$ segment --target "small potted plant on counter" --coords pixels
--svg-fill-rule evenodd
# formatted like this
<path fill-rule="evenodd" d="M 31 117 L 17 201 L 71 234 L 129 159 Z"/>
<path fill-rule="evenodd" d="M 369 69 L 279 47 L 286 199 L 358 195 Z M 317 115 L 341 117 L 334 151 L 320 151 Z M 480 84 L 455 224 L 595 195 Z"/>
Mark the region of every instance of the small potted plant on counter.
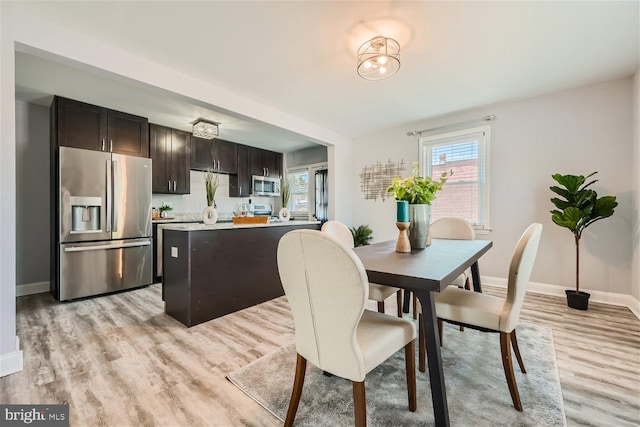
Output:
<path fill-rule="evenodd" d="M 551 190 L 563 198 L 553 197 L 551 201 L 557 209 L 550 211 L 552 215 L 552 221 L 559 226 L 567 228 L 573 233 L 576 249 L 576 290 L 566 290 L 568 306 L 576 309 L 587 310 L 590 293 L 581 292 L 579 286 L 579 246 L 583 231 L 590 225 L 597 221 L 613 215 L 614 209 L 618 204 L 615 196 L 604 196 L 599 198 L 594 190 L 587 188 L 599 180 L 593 180 L 586 184 L 586 180 L 598 172 L 594 172 L 586 176 L 566 175 L 555 174 L 551 177 L 563 187 L 551 186 Z"/>
<path fill-rule="evenodd" d="M 206 192 L 207 206 L 204 210 L 202 216 L 203 222 L 206 224 L 215 224 L 217 221 L 217 213 L 215 203 L 215 194 L 220 184 L 218 175 L 213 173 L 213 169 L 208 168 L 205 173 L 204 180 L 205 178 L 205 188 Z"/>
<path fill-rule="evenodd" d="M 173 208 L 169 205 L 165 203 L 163 203 L 158 209 L 160 212 L 160 217 L 166 219 L 171 219 L 169 212 L 173 210 Z"/>
<path fill-rule="evenodd" d="M 282 207 L 279 212 L 279 219 L 282 221 L 290 221 L 290 212 L 288 208 L 288 203 L 290 198 L 291 190 L 291 182 L 287 179 L 281 179 L 281 197 Z"/>

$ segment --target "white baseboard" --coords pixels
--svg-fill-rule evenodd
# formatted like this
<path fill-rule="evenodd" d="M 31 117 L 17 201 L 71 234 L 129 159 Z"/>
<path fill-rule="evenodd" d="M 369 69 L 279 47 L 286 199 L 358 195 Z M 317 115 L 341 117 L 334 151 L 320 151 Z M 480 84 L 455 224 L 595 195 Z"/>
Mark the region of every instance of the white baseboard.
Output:
<path fill-rule="evenodd" d="M 23 370 L 23 353 L 20 349 L 19 344 L 19 337 L 16 336 L 16 350 L 10 353 L 0 355 L 0 378 Z"/>
<path fill-rule="evenodd" d="M 607 304 L 627 307 L 636 317 L 640 319 L 640 302 L 631 295 L 612 293 L 600 291 L 583 289 L 591 294 L 590 301 Z M 565 293 L 566 287 L 538 282 L 530 282 L 526 291 L 540 294 L 566 297 Z M 481 282 L 504 288 L 507 288 L 507 279 L 503 278 L 488 276 L 481 276 Z"/>
<path fill-rule="evenodd" d="M 25 284 L 20 284 L 16 286 L 16 295 L 17 297 L 35 294 L 41 293 L 45 293 L 50 291 L 50 281 L 40 282 Z"/>

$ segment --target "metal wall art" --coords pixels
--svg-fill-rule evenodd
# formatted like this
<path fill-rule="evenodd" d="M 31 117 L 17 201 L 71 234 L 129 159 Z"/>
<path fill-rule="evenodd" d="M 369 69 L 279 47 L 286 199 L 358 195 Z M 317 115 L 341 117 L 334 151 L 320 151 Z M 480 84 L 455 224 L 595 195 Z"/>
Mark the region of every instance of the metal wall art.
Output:
<path fill-rule="evenodd" d="M 402 172 L 406 170 L 403 159 L 399 162 L 395 163 L 389 160 L 384 165 L 379 161 L 370 166 L 365 166 L 360 175 L 361 191 L 364 195 L 365 200 L 372 200 L 376 201 L 379 197 L 383 202 L 389 198 L 394 197 L 386 191 L 391 184 L 392 179 L 401 175 Z"/>

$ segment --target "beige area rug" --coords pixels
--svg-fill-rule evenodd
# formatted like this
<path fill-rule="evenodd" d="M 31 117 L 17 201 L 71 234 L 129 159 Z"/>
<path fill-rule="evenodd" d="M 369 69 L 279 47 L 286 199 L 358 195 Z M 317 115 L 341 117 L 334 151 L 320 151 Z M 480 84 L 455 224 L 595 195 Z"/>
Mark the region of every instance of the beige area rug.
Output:
<path fill-rule="evenodd" d="M 527 373 L 522 375 L 514 358 L 514 368 L 524 411 L 519 413 L 513 407 L 503 370 L 499 346 L 499 334 L 485 333 L 467 329 L 461 333 L 456 326 L 445 324 L 442 354 L 451 426 L 566 426 L 566 421 L 551 329 L 522 322 L 517 329 L 519 345 Z M 401 426 L 434 425 L 428 374 L 417 371 L 418 410 L 412 414 L 408 409 L 403 349 L 368 374 L 365 380 L 368 426 Z M 293 343 L 229 374 L 227 378 L 250 397 L 283 421 L 286 415 L 294 377 L 296 355 Z M 352 388 L 351 382 L 341 378 L 324 376 L 318 368 L 308 363 L 301 401 L 295 421 L 295 426 L 348 426 L 354 424 Z"/>

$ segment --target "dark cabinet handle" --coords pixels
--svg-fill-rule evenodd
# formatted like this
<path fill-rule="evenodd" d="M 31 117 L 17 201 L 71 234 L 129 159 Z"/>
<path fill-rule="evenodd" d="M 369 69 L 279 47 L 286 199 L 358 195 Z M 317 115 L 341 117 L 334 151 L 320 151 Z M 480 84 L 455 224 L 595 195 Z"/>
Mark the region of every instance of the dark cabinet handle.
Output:
<path fill-rule="evenodd" d="M 171 181 L 168 181 L 168 192 L 171 192 Z"/>
<path fill-rule="evenodd" d="M 105 138 L 101 139 L 101 151 L 105 151 L 105 139 L 103 139 Z"/>
<path fill-rule="evenodd" d="M 109 151 L 112 152 L 113 152 L 113 142 L 114 141 L 110 140 L 110 144 Z"/>

